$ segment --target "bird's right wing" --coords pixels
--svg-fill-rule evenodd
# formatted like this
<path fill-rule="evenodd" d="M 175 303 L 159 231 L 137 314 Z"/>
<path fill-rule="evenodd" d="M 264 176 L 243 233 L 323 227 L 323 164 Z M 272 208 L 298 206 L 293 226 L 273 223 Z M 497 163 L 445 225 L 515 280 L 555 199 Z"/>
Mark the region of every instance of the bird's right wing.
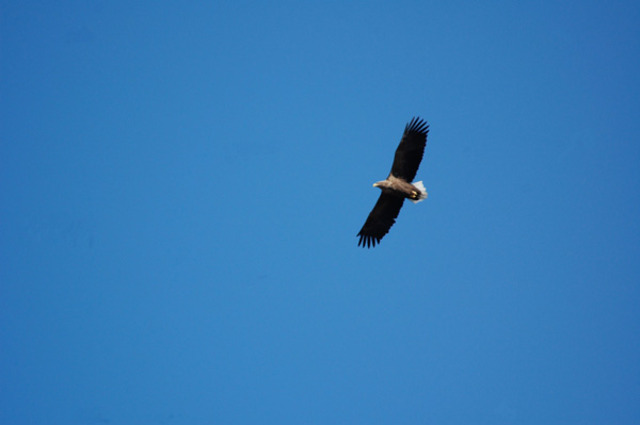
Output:
<path fill-rule="evenodd" d="M 402 179 L 409 183 L 414 179 L 423 156 L 429 130 L 428 124 L 418 117 L 414 117 L 406 126 L 401 140 L 396 150 L 391 171 L 392 175 Z"/>
<path fill-rule="evenodd" d="M 404 198 L 388 194 L 383 192 L 369 215 L 364 225 L 358 234 L 359 238 L 358 246 L 369 247 L 374 246 L 387 234 L 394 223 L 404 202 Z"/>

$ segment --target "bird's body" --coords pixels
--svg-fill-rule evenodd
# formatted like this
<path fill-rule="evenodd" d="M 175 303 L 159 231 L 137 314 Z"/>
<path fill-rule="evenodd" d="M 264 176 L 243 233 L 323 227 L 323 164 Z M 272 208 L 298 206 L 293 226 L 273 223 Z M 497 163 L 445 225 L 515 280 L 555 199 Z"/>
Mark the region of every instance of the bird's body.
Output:
<path fill-rule="evenodd" d="M 380 181 L 373 184 L 373 187 L 377 187 L 381 189 L 383 193 L 386 193 L 395 196 L 408 199 L 415 203 L 427 198 L 427 193 L 421 182 L 409 183 L 390 174 L 386 180 Z"/>
<path fill-rule="evenodd" d="M 413 118 L 407 125 L 400 143 L 396 151 L 391 171 L 386 180 L 376 182 L 373 186 L 381 189 L 382 193 L 358 235 L 360 237 L 358 245 L 365 247 L 375 246 L 389 230 L 394 223 L 404 202 L 405 197 L 415 203 L 427 198 L 427 193 L 421 181 L 411 183 L 416 174 L 424 153 L 428 131 L 428 124 L 419 118 Z"/>

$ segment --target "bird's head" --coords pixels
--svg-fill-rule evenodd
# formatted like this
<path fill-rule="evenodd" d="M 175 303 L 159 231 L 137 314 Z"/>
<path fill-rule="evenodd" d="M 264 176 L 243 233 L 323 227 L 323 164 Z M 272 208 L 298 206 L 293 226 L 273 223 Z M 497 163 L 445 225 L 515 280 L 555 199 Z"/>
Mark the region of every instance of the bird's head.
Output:
<path fill-rule="evenodd" d="M 373 184 L 373 187 L 377 187 L 381 189 L 388 187 L 388 182 L 385 180 L 381 181 L 379 181 Z"/>

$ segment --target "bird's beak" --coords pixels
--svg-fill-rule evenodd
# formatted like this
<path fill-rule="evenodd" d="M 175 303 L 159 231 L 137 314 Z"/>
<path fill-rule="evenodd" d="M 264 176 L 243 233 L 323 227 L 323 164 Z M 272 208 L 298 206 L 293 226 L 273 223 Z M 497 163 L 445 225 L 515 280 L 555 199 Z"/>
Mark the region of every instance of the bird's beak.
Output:
<path fill-rule="evenodd" d="M 373 187 L 378 187 L 378 183 L 377 182 L 373 184 Z"/>

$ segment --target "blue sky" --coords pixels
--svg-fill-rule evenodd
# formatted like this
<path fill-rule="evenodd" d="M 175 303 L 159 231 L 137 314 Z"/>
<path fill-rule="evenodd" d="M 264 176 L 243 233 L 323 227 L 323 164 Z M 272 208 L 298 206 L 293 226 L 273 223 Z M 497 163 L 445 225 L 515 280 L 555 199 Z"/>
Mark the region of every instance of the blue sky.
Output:
<path fill-rule="evenodd" d="M 408 2 L 148 2 L 66 1 L 0 2 L 0 335 L 0 423 L 22 424 L 640 424 L 640 142 L 640 5 L 636 2 Z M 418 114 L 432 125 L 418 180 L 424 180 L 430 199 L 417 205 L 406 203 L 394 228 L 375 249 L 358 249 L 356 235 L 380 193 L 370 184 L 386 177 L 405 123 Z"/>

